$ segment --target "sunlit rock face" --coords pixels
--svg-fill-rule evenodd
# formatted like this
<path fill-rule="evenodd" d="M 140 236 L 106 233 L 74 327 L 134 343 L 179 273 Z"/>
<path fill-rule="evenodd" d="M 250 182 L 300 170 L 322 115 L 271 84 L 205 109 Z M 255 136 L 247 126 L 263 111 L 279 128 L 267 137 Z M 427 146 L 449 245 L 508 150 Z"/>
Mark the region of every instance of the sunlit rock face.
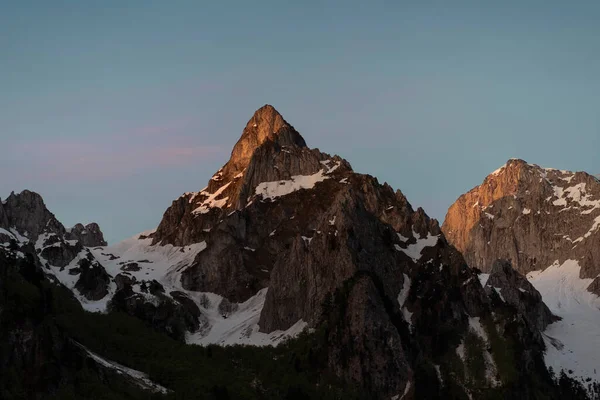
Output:
<path fill-rule="evenodd" d="M 496 259 L 509 259 L 516 270 L 524 274 L 536 270 L 545 269 L 556 261 L 561 263 L 568 259 L 580 260 L 582 278 L 595 278 L 600 272 L 600 181 L 585 172 L 573 172 L 539 167 L 521 160 L 509 160 L 506 165 L 486 177 L 483 183 L 462 196 L 449 208 L 442 229 L 446 237 L 464 256 L 469 265 L 487 272 Z"/>
<path fill-rule="evenodd" d="M 187 293 L 211 293 L 221 296 L 239 307 L 228 318 L 240 318 L 253 303 L 259 313 L 256 332 L 248 326 L 249 337 L 295 331 L 302 325 L 315 330 L 327 324 L 329 349 L 327 356 L 331 371 L 343 378 L 357 382 L 369 392 L 391 397 L 424 392 L 416 386 L 415 368 L 421 368 L 413 355 L 417 354 L 443 365 L 442 354 L 455 353 L 472 330 L 473 321 L 484 321 L 495 330 L 490 335 L 500 334 L 511 337 L 513 327 L 503 313 L 493 314 L 491 309 L 493 301 L 458 251 L 448 244 L 438 224 L 421 209 L 414 210 L 403 194 L 371 176 L 355 173 L 345 159 L 309 148 L 299 133 L 271 106 L 263 106 L 248 122 L 228 161 L 200 192 L 184 193 L 165 213 L 157 230 L 147 236 L 155 246 L 191 246 L 203 242 L 207 246 L 186 266 L 177 269 L 177 281 Z M 538 354 L 544 347 L 538 327 L 522 316 L 517 321 L 519 335 L 513 339 L 532 350 L 527 356 L 519 358 L 518 364 L 531 373 L 545 369 Z M 494 388 L 504 379 L 496 373 L 491 354 L 480 353 L 489 367 L 484 386 Z M 507 305 L 499 304 L 511 316 L 515 311 Z M 443 379 L 457 379 L 441 372 Z M 195 334 L 196 341 L 202 342 L 202 334 Z"/>

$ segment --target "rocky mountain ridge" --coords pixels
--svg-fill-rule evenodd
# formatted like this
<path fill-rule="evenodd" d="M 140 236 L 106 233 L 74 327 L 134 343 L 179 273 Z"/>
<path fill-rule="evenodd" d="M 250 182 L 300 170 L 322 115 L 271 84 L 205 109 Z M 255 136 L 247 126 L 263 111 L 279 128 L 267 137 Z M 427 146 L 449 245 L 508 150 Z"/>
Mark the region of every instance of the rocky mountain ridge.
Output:
<path fill-rule="evenodd" d="M 5 200 L 0 202 L 0 247 L 18 250 L 21 257 L 28 253 L 34 256 L 50 275 L 55 276 L 67 273 L 72 287 L 77 287 L 80 295 L 89 300 L 95 300 L 105 297 L 108 293 L 108 277 L 85 246 L 98 246 L 107 245 L 98 224 L 92 223 L 84 227 L 81 223 L 70 229 L 66 229 L 46 207 L 41 196 L 36 193 L 26 190 L 18 194 L 13 193 Z"/>
<path fill-rule="evenodd" d="M 460 349 L 468 338 L 490 346 L 490 336 L 507 335 L 532 350 L 526 358 L 517 357 L 525 370 L 544 369 L 541 356 L 544 346 L 539 330 L 550 321 L 550 314 L 538 297 L 532 297 L 548 315 L 538 321 L 523 315 L 512 324 L 490 317 L 495 292 L 486 293 L 475 272 L 467 267 L 461 255 L 448 245 L 436 221 L 428 218 L 422 209 L 414 210 L 401 193 L 369 176 L 355 173 L 347 161 L 306 147 L 305 140 L 269 105 L 257 111 L 248 123 L 227 164 L 210 179 L 208 187 L 197 193 L 185 193 L 167 210 L 157 230 L 148 235 L 154 245 L 190 246 L 201 242 L 205 246 L 188 266 L 179 269 L 177 277 L 186 293 L 211 292 L 236 303 L 251 301 L 256 293 L 267 289 L 257 326 L 262 333 L 286 331 L 302 323 L 313 329 L 333 325 L 328 335 L 330 368 L 339 376 L 356 382 L 370 392 L 410 397 L 424 388 L 415 383 L 424 362 L 431 369 L 436 363 L 445 364 L 439 357 L 458 357 L 460 363 L 467 359 Z M 482 359 L 484 374 L 475 380 L 488 389 L 501 387 L 504 379 L 493 356 L 484 351 L 470 356 Z M 459 385 L 468 387 L 476 381 L 466 372 Z M 462 342 L 445 336 L 451 330 L 456 336 L 466 335 Z M 498 284 L 514 283 L 515 279 L 498 278 Z M 448 365 L 440 367 L 443 375 L 450 372 Z M 498 308 L 514 308 L 502 302 Z M 439 343 L 432 350 L 426 343 Z"/>
<path fill-rule="evenodd" d="M 600 356 L 598 335 L 600 316 L 600 211 L 600 180 L 584 172 L 574 172 L 545 168 L 517 159 L 513 159 L 484 179 L 483 183 L 460 197 L 449 209 L 442 229 L 451 244 L 460 250 L 469 264 L 488 272 L 497 259 L 508 259 L 517 271 L 527 275 L 528 279 L 540 293 L 552 312 L 561 318 L 548 326 L 543 334 L 547 347 L 545 358 L 546 364 L 556 369 L 562 368 L 581 381 L 598 380 L 596 361 Z M 504 297 L 507 290 L 500 289 Z"/>
<path fill-rule="evenodd" d="M 437 221 L 420 209 L 414 210 L 404 195 L 373 177 L 354 172 L 347 161 L 307 147 L 303 137 L 270 105 L 259 108 L 246 126 L 227 163 L 211 179 L 205 190 L 184 194 L 167 209 L 158 228 L 115 245 L 85 246 L 84 229 L 99 237 L 97 226 L 77 226 L 68 233 L 29 191 L 26 195 L 33 206 L 36 224 L 14 217 L 15 199 L 0 208 L 0 222 L 5 220 L 10 243 L 2 248 L 33 257 L 48 277 L 68 288 L 88 311 L 127 313 L 175 339 L 192 343 L 276 345 L 303 332 L 321 337 L 323 346 L 319 359 L 324 372 L 360 388 L 371 398 L 483 398 L 506 397 L 535 398 L 541 390 L 553 398 L 561 398 L 543 360 L 545 345 L 542 333 L 555 319 L 534 287 L 505 263 L 494 267 L 488 277 L 469 267 L 457 249 L 449 244 Z M 13 233 L 10 226 L 17 219 L 21 228 Z"/>
<path fill-rule="evenodd" d="M 448 210 L 442 229 L 449 241 L 463 253 L 468 264 L 486 271 L 498 259 L 510 259 L 515 269 L 524 274 L 537 270 L 545 269 L 556 261 L 561 263 L 570 258 L 578 260 L 581 267 L 581 277 L 595 279 L 600 273 L 600 248 L 597 244 L 600 240 L 600 181 L 585 172 L 572 172 L 540 167 L 515 158 L 485 178 L 484 182 L 459 198 Z"/>

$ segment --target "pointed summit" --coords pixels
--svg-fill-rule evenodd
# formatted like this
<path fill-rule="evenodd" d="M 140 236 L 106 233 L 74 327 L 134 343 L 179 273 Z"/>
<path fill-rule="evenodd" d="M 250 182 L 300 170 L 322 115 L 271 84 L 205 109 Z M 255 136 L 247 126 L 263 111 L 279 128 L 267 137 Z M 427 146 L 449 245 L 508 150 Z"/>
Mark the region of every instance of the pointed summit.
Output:
<path fill-rule="evenodd" d="M 287 123 L 279 112 L 272 106 L 267 104 L 257 110 L 248 122 L 240 138 L 232 150 L 229 167 L 238 172 L 247 166 L 252 155 L 258 147 L 268 140 L 276 142 L 281 146 L 291 146 L 306 147 L 306 143 L 302 137 L 291 125 Z"/>
<path fill-rule="evenodd" d="M 318 149 L 309 149 L 301 135 L 282 116 L 273 106 L 267 104 L 256 111 L 247 124 L 231 153 L 231 157 L 224 166 L 211 177 L 206 187 L 198 192 L 189 192 L 180 197 L 166 212 L 157 230 L 153 235 L 153 243 L 184 245 L 201 242 L 208 232 L 233 213 L 245 209 L 258 197 L 262 200 L 266 197 L 271 198 L 294 192 L 298 190 L 311 188 L 317 183 L 330 178 L 333 172 L 339 175 L 352 170 L 348 162 L 339 157 L 320 152 Z"/>

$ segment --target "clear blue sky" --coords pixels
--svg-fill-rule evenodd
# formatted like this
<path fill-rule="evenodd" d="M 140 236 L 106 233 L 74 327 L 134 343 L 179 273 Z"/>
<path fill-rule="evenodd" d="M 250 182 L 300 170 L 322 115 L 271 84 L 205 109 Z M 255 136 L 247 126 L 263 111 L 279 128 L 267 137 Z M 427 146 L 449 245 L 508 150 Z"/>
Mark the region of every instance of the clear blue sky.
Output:
<path fill-rule="evenodd" d="M 22 1 L 2 2 L 0 28 L 0 197 L 27 188 L 42 193 L 50 209 L 66 224 L 98 221 L 111 243 L 157 225 L 170 202 L 184 192 L 199 190 L 225 161 L 253 111 L 267 102 L 274 105 L 303 135 L 310 146 L 348 158 L 356 171 L 369 173 L 403 191 L 414 206 L 422 206 L 432 216 L 442 220 L 449 204 L 512 156 L 553 168 L 600 172 L 600 1 L 451 1 L 340 2 L 224 1 Z"/>

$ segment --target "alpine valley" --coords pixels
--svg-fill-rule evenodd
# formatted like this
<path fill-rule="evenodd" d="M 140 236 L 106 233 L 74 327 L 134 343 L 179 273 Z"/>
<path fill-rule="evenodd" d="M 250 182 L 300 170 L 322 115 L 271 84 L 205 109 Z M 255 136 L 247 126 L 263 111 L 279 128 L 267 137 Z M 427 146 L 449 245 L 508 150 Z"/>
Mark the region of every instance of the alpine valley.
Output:
<path fill-rule="evenodd" d="M 420 208 L 414 209 L 403 194 L 371 176 L 355 172 L 345 159 L 309 148 L 300 133 L 268 104 L 252 115 L 224 166 L 210 178 L 205 188 L 179 196 L 165 212 L 157 228 L 108 246 L 97 223 L 65 228 L 46 207 L 41 196 L 28 190 L 0 201 L 0 399 L 599 399 L 597 365 L 600 357 L 600 181 L 591 175 L 543 168 L 513 159 L 451 205 L 442 228 Z"/>

